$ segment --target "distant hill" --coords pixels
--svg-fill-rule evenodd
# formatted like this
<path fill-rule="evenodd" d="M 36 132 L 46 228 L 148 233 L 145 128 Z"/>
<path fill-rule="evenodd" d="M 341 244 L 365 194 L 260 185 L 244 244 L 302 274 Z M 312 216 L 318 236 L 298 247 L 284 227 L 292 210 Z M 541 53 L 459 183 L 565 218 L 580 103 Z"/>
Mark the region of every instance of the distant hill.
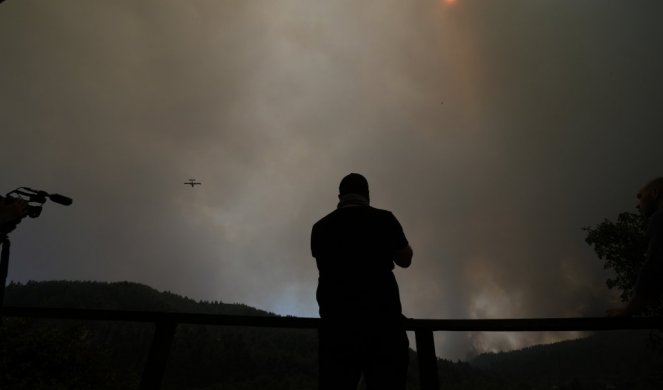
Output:
<path fill-rule="evenodd" d="M 138 386 L 153 333 L 153 325 L 139 323 L 7 318 L 0 329 L 0 389 L 130 389 Z M 438 360 L 441 390 L 574 389 L 661 389 L 661 352 L 651 347 L 650 332 L 600 333 L 590 338 L 534 347 L 512 352 L 480 355 L 469 363 Z M 259 389 L 317 389 L 317 335 L 315 330 L 179 325 L 171 352 L 163 389 Z M 267 316 L 276 315 L 241 304 L 197 301 L 168 292 L 160 292 L 144 285 L 127 282 L 112 283 L 94 282 L 50 281 L 8 285 L 4 302 L 9 306 L 55 307 L 179 312 Z M 411 352 L 408 389 L 419 389 L 417 357 Z"/>
<path fill-rule="evenodd" d="M 5 304 L 9 306 L 74 308 L 89 309 L 158 311 L 171 312 L 187 312 L 234 315 L 273 315 L 275 314 L 253 308 L 244 304 L 202 301 L 198 301 L 169 292 L 161 292 L 142 284 L 130 282 L 116 282 L 112 283 L 91 281 L 50 281 L 36 282 L 32 281 L 24 284 L 10 283 L 6 290 Z"/>
<path fill-rule="evenodd" d="M 0 368 L 0 389 L 129 389 L 138 387 L 155 327 L 150 324 L 118 322 L 56 320 L 34 320 L 8 318 L 3 326 Z M 210 326 L 178 325 L 164 381 L 163 389 L 315 389 L 317 375 L 317 338 L 314 330 L 266 329 Z M 273 314 L 240 304 L 228 304 L 220 302 L 199 302 L 167 292 L 159 292 L 147 286 L 128 282 L 113 283 L 50 281 L 8 285 L 4 302 L 9 306 L 83 308 L 88 309 L 134 310 L 268 316 Z"/>
<path fill-rule="evenodd" d="M 614 331 L 612 332 L 599 332 L 590 337 L 547 345 L 539 345 L 511 352 L 484 354 L 478 356 L 471 361 L 472 366 L 479 368 L 485 373 L 495 375 L 510 382 L 526 383 L 536 389 L 663 389 L 663 333 L 659 331 Z"/>

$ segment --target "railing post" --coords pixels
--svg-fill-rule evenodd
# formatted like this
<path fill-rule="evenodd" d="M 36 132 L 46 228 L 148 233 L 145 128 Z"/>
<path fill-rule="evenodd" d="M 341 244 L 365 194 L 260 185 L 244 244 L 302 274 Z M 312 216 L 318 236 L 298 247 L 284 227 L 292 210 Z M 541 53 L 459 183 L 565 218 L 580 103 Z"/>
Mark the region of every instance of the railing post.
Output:
<path fill-rule="evenodd" d="M 2 238 L 0 241 L 1 248 L 0 251 L 0 324 L 2 321 L 3 310 L 4 304 L 4 298 L 6 283 L 6 279 L 8 272 L 8 265 L 9 257 L 10 243 L 9 239 L 5 235 L 4 237 L 0 236 Z"/>
<path fill-rule="evenodd" d="M 431 330 L 417 329 L 415 332 L 416 345 L 420 375 L 420 384 L 421 390 L 439 390 L 439 383 L 437 365 L 437 358 L 435 354 L 435 348 L 434 344 L 433 331 Z"/>
<path fill-rule="evenodd" d="M 170 321 L 160 321 L 155 324 L 155 332 L 145 368 L 143 374 L 140 385 L 140 390 L 158 390 L 161 385 L 165 370 L 177 323 Z"/>

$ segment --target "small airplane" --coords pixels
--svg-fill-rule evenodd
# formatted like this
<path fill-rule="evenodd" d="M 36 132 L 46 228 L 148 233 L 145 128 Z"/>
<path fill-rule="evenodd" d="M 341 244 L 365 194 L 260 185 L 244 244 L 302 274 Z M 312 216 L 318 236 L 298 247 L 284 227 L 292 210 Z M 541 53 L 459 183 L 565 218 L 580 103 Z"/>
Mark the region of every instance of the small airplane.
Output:
<path fill-rule="evenodd" d="M 186 185 L 190 185 L 192 188 L 196 185 L 202 185 L 202 183 L 200 182 L 198 182 L 194 179 L 189 179 L 189 181 L 184 183 Z"/>

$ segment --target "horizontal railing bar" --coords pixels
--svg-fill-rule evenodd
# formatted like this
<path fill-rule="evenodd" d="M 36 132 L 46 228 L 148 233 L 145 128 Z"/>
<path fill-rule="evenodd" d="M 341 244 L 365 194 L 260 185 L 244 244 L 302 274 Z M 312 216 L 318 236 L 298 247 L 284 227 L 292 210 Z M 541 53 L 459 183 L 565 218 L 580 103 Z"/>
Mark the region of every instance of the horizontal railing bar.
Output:
<path fill-rule="evenodd" d="M 285 328 L 311 329 L 320 327 L 320 319 L 284 316 L 250 316 L 168 312 L 112 310 L 22 307 L 21 307 L 4 307 L 2 317 L 18 317 L 59 319 L 146 322 L 169 322 L 185 324 Z M 514 332 L 562 331 L 593 331 L 612 330 L 663 329 L 663 317 L 634 318 L 616 317 L 578 317 L 572 318 L 501 319 L 406 319 L 405 324 L 406 330 L 459 331 Z"/>

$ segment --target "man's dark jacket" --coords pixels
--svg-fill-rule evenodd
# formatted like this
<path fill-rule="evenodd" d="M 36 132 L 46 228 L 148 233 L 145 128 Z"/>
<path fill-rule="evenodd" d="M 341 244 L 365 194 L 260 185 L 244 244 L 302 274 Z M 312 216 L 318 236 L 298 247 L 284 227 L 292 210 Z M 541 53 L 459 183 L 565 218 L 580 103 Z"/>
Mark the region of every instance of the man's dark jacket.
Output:
<path fill-rule="evenodd" d="M 401 318 L 401 306 L 398 287 L 393 272 L 395 255 L 407 246 L 408 242 L 398 221 L 391 212 L 364 205 L 354 205 L 346 207 L 340 207 L 320 220 L 313 226 L 311 238 L 311 248 L 319 270 L 319 281 L 317 295 L 320 311 L 320 316 L 324 319 L 342 319 L 351 317 L 361 319 L 394 319 Z"/>

